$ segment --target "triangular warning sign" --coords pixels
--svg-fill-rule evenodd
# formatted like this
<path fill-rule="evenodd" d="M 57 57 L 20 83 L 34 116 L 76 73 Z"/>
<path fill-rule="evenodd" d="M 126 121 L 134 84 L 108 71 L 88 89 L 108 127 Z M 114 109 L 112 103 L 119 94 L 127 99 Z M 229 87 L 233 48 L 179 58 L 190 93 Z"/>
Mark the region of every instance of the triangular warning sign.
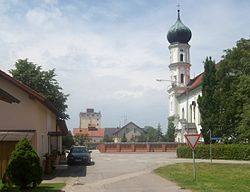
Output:
<path fill-rule="evenodd" d="M 198 142 L 200 137 L 201 137 L 201 134 L 186 134 L 185 137 L 188 143 L 193 150 L 194 150 Z"/>

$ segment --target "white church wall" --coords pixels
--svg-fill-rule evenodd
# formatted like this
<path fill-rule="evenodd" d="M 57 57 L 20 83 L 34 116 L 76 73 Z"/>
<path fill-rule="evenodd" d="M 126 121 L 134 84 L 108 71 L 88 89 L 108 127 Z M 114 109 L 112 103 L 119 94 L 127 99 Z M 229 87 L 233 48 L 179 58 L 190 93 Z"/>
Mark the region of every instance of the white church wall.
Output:
<path fill-rule="evenodd" d="M 191 123 L 191 122 L 196 124 L 197 130 L 199 134 L 200 132 L 201 127 L 200 124 L 200 114 L 199 112 L 197 100 L 198 100 L 198 96 L 202 94 L 201 91 L 201 87 L 199 87 L 195 89 L 188 93 L 188 96 L 185 95 L 185 94 L 177 98 L 179 99 L 178 114 L 181 120 L 182 118 L 187 119 L 187 115 L 188 117 L 188 122 Z M 191 109 L 190 110 L 190 105 L 193 108 Z M 188 106 L 188 113 L 187 110 L 187 104 Z M 195 103 L 195 107 L 194 106 Z M 193 109 L 195 108 L 195 110 Z"/>

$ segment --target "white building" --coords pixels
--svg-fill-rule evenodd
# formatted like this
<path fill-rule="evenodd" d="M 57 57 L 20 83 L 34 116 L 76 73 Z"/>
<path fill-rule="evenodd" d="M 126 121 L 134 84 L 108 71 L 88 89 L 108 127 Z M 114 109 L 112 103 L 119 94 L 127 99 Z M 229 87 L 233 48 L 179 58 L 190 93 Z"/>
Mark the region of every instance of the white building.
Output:
<path fill-rule="evenodd" d="M 94 109 L 87 109 L 86 112 L 80 112 L 80 124 L 79 128 L 88 128 L 90 130 L 95 130 L 101 128 L 101 112 L 95 112 Z"/>
<path fill-rule="evenodd" d="M 199 95 L 201 95 L 201 85 L 203 74 L 198 75 L 194 79 L 190 79 L 190 70 L 191 66 L 190 61 L 190 45 L 187 43 L 190 41 L 192 34 L 189 28 L 182 23 L 180 19 L 180 12 L 178 9 L 178 17 L 176 23 L 168 30 L 167 38 L 170 44 L 169 46 L 170 54 L 170 63 L 169 67 L 171 75 L 170 80 L 171 78 L 172 86 L 168 89 L 169 97 L 169 116 L 174 116 L 174 122 L 176 130 L 176 142 L 185 142 L 184 134 L 200 133 L 201 126 L 200 125 L 200 114 L 198 108 L 197 100 Z"/>

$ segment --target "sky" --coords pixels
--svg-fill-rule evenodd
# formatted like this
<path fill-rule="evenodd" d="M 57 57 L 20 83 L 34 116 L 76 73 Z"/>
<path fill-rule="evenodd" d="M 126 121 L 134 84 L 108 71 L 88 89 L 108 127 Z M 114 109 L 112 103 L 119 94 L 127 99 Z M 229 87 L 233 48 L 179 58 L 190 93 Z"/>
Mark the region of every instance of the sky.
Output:
<path fill-rule="evenodd" d="M 168 112 L 168 82 L 157 82 L 156 79 L 170 79 L 168 42 L 166 36 L 168 30 L 175 22 L 177 18 L 177 3 L 181 4 L 181 21 L 192 30 L 192 34 L 190 54 L 191 60 L 191 78 L 203 71 L 203 62 L 207 56 L 211 56 L 216 62 L 220 61 L 223 51 L 233 47 L 240 38 L 250 38 L 250 0 L 221 0 L 217 1 L 205 0 L 124 0 L 35 0 L 31 1 L 23 0 L 0 0 L 0 69 L 6 72 L 14 67 L 15 61 L 27 58 L 32 62 L 42 66 L 43 70 L 56 69 L 57 79 L 65 94 L 70 94 L 67 102 L 70 118 L 67 123 L 69 129 L 79 127 L 79 112 L 85 112 L 87 108 L 93 108 L 98 112 L 102 112 L 102 127 L 114 127 L 121 126 L 131 121 L 142 127 L 147 125 L 156 127 L 160 122 L 162 130 L 166 132 Z"/>

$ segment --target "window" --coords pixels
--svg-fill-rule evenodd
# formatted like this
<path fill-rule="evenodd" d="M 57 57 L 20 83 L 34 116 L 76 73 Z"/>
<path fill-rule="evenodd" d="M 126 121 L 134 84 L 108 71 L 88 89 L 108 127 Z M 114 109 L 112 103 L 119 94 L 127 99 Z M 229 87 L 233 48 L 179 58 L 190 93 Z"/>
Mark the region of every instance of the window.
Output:
<path fill-rule="evenodd" d="M 182 108 L 182 119 L 184 119 L 184 115 L 185 113 L 184 108 Z"/>
<path fill-rule="evenodd" d="M 183 62 L 183 57 L 184 57 L 182 53 L 180 55 L 180 61 Z"/>
<path fill-rule="evenodd" d="M 192 105 L 190 105 L 190 121 L 192 124 L 192 114 L 193 116 L 192 111 Z"/>
<path fill-rule="evenodd" d="M 181 74 L 181 83 L 184 83 L 184 74 Z"/>
<path fill-rule="evenodd" d="M 194 101 L 192 101 L 193 108 L 193 112 L 194 122 L 196 118 L 195 114 L 196 108 L 196 102 Z"/>

